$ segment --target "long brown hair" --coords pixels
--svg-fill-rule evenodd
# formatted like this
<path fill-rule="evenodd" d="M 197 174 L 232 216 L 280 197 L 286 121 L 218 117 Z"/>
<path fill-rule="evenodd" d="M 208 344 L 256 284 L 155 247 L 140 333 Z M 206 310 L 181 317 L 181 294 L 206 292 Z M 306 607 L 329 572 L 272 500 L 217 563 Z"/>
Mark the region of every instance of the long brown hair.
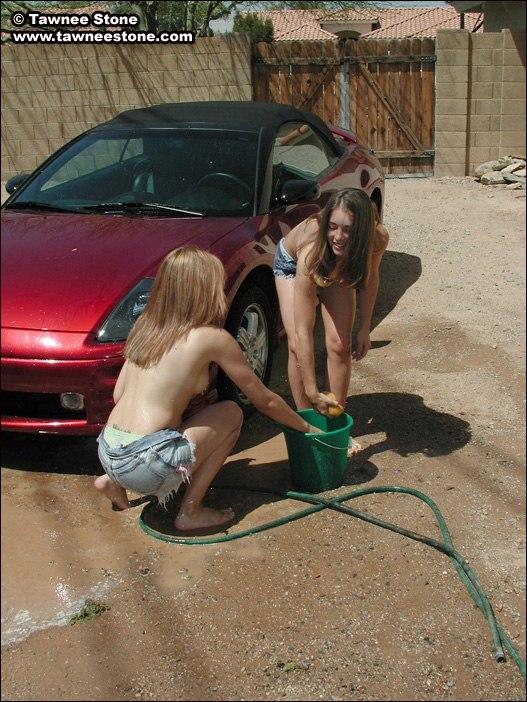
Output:
<path fill-rule="evenodd" d="M 376 222 L 374 204 L 364 192 L 358 189 L 350 188 L 337 191 L 332 195 L 322 210 L 315 218 L 318 222 L 319 230 L 314 244 L 306 259 L 306 265 L 310 279 L 319 287 L 327 287 L 335 283 L 344 287 L 365 287 L 369 277 Z M 335 256 L 328 241 L 328 233 L 331 214 L 336 208 L 342 208 L 353 214 L 352 226 L 344 254 L 340 256 Z"/>
<path fill-rule="evenodd" d="M 189 245 L 172 251 L 163 260 L 156 276 L 150 297 L 143 312 L 134 325 L 128 337 L 124 352 L 125 358 L 142 368 L 148 368 L 158 363 L 164 354 L 170 350 L 178 340 L 185 338 L 191 329 L 202 326 L 222 326 L 226 317 L 227 305 L 224 288 L 225 282 L 225 271 L 222 263 L 216 256 L 195 246 Z"/>

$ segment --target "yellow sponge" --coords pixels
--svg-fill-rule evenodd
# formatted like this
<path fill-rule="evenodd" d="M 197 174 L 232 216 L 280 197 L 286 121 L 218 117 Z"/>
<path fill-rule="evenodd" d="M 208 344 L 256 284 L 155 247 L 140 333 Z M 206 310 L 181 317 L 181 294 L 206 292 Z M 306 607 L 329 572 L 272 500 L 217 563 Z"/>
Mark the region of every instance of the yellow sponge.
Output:
<path fill-rule="evenodd" d="M 337 417 L 341 415 L 344 411 L 344 409 L 339 403 L 338 406 L 331 406 L 328 408 L 328 412 L 329 416 L 333 417 Z M 334 393 L 329 392 L 324 394 L 328 395 L 327 396 L 333 400 L 336 400 L 336 395 L 335 397 Z"/>

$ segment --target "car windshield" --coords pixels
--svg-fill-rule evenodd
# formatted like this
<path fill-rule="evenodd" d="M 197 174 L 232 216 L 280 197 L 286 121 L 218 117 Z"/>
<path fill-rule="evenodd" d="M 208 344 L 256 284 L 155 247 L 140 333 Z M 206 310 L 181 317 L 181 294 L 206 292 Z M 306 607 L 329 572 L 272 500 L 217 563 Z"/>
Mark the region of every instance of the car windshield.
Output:
<path fill-rule="evenodd" d="M 48 163 L 26 187 L 22 186 L 7 207 L 16 208 L 28 207 L 76 212 L 102 212 L 172 216 L 247 216 L 253 213 L 255 190 L 257 133 L 228 130 L 191 128 L 138 129 L 92 132 L 73 143 Z M 151 206 L 142 209 L 142 204 Z"/>

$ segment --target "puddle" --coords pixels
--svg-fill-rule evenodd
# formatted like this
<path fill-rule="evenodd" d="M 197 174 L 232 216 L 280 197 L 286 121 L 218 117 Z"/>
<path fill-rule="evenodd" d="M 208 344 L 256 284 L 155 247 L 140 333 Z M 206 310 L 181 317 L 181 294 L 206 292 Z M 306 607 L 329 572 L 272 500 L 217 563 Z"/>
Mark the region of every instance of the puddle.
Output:
<path fill-rule="evenodd" d="M 115 580 L 106 580 L 99 583 L 81 593 L 77 588 L 75 592 L 64 583 L 57 583 L 55 587 L 55 600 L 52 595 L 47 601 L 31 602 L 31 610 L 17 607 L 10 607 L 5 603 L 6 597 L 2 594 L 2 624 L 1 647 L 21 641 L 36 631 L 55 626 L 69 625 L 70 618 L 81 610 L 87 600 L 101 601 L 119 581 Z"/>
<path fill-rule="evenodd" d="M 152 586 L 159 595 L 172 595 L 194 584 L 202 575 L 205 560 L 211 555 L 211 551 L 202 547 L 181 547 L 156 541 L 142 533 L 137 523 L 140 508 L 119 514 L 112 512 L 100 496 L 91 491 L 91 478 L 68 475 L 68 495 L 64 495 L 64 476 L 39 475 L 3 469 L 2 518 L 2 592 L 1 613 L 2 627 L 1 646 L 21 641 L 36 631 L 50 627 L 68 625 L 70 617 L 80 611 L 87 600 L 111 604 L 114 590 L 132 582 L 140 589 Z"/>
<path fill-rule="evenodd" d="M 108 553 L 104 555 L 104 547 L 97 556 L 94 551 L 93 536 L 88 525 L 82 529 L 68 526 L 66 515 L 64 519 L 50 512 L 43 512 L 16 503 L 11 499 L 2 504 L 2 549 L 4 557 L 2 561 L 2 646 L 21 640 L 33 632 L 47 627 L 67 624 L 70 617 L 81 609 L 86 599 L 101 600 L 123 579 L 115 571 Z M 60 525 L 66 521 L 66 527 Z"/>
<path fill-rule="evenodd" d="M 229 547 L 237 560 L 258 561 L 262 556 L 262 545 L 251 539 L 231 545 L 180 545 L 153 538 L 142 531 L 138 522 L 143 506 L 121 513 L 112 512 L 107 501 L 92 489 L 93 476 L 2 468 L 2 646 L 20 642 L 34 632 L 51 627 L 68 625 L 71 617 L 80 612 L 87 599 L 118 608 L 123 589 L 152 600 L 185 597 L 204 575 L 207 563 Z M 266 441 L 266 463 L 255 460 L 258 454 L 252 449 L 233 455 L 223 471 L 225 484 L 287 487 L 286 449 L 282 436 L 276 435 Z M 267 494 L 236 489 L 215 489 L 210 498 L 216 508 L 232 505 L 240 520 L 235 529 L 245 529 L 298 510 L 299 504 Z M 173 529 L 174 513 L 158 512 L 156 516 L 166 534 Z M 31 454 L 27 459 L 38 465 L 38 448 L 29 442 Z"/>

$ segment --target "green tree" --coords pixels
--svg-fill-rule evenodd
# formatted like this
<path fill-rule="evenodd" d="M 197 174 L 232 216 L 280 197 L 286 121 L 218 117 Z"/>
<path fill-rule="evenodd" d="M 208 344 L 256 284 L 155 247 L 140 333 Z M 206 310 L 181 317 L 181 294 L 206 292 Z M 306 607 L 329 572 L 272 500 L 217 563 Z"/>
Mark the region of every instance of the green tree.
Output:
<path fill-rule="evenodd" d="M 44 1 L 38 2 L 19 0 L 2 0 L 0 3 L 1 27 L 2 34 L 15 29 L 11 22 L 11 15 L 15 12 L 21 12 L 25 14 L 30 11 L 37 11 L 43 13 L 54 12 L 58 9 L 67 12 L 85 7 L 87 5 L 86 1 L 81 2 L 77 1 L 67 2 L 62 2 Z M 55 31 L 54 29 L 42 28 L 39 27 L 39 31 Z M 6 37 L 1 37 L 4 42 Z"/>
<path fill-rule="evenodd" d="M 165 2 L 157 0 L 141 0 L 134 2 L 111 2 L 113 12 L 126 12 L 138 14 L 140 18 L 140 28 L 153 32 L 168 31 L 191 31 L 200 37 L 214 35 L 209 23 L 215 20 L 228 18 L 235 8 L 241 2 L 209 2 L 199 1 L 177 2 Z"/>
<path fill-rule="evenodd" d="M 269 42 L 273 41 L 273 22 L 269 19 L 263 20 L 255 13 L 251 13 L 243 14 L 237 13 L 234 20 L 233 29 L 234 32 L 244 32 L 249 34 L 251 43 L 264 42 Z"/>
<path fill-rule="evenodd" d="M 215 20 L 228 18 L 240 2 L 235 1 L 227 2 L 212 2 L 199 1 L 177 2 L 157 0 L 139 0 L 134 2 L 118 1 L 107 3 L 107 10 L 112 13 L 133 13 L 138 15 L 140 19 L 139 29 L 158 33 L 162 31 L 192 31 L 197 36 L 210 36 L 214 33 L 210 27 L 210 23 Z M 10 0 L 1 1 L 1 25 L 3 42 L 9 37 L 3 34 L 14 30 L 10 20 L 12 12 L 22 12 L 26 13 L 31 10 L 46 13 L 51 11 L 56 12 L 69 12 L 88 7 L 93 11 L 93 3 L 83 2 L 29 2 Z M 100 3 L 103 11 L 105 3 Z"/>
<path fill-rule="evenodd" d="M 116 1 L 107 3 L 108 10 L 113 13 L 134 13 L 140 17 L 140 29 L 157 33 L 163 31 L 192 31 L 199 37 L 214 35 L 209 23 L 215 20 L 229 18 L 235 10 L 250 10 L 249 15 L 259 10 L 300 9 L 313 9 L 340 10 L 354 8 L 372 8 L 392 5 L 388 2 L 381 3 L 369 2 L 299 2 L 292 1 L 276 2 L 245 2 L 241 1 L 221 2 L 189 1 L 139 0 L 135 1 Z M 68 12 L 88 7 L 93 11 L 93 3 L 86 2 L 54 2 L 14 0 L 1 0 L 1 19 L 2 41 L 6 40 L 13 29 L 10 19 L 12 12 L 26 12 L 30 10 L 42 12 Z M 242 31 L 255 31 L 256 23 L 251 19 Z M 39 28 L 39 31 L 56 31 L 53 29 Z M 106 3 L 100 3 L 101 11 Z M 246 29 L 249 24 L 253 29 Z"/>

